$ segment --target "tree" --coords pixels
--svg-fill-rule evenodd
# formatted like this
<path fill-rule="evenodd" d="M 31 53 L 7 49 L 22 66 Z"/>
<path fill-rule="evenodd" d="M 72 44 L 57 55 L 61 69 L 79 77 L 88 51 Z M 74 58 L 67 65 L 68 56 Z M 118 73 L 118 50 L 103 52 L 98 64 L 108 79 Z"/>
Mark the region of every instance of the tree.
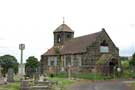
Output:
<path fill-rule="evenodd" d="M 132 56 L 132 58 L 130 62 L 129 63 L 131 66 L 134 72 L 135 70 L 135 52 Z"/>
<path fill-rule="evenodd" d="M 29 77 L 30 75 L 33 76 L 33 74 L 37 72 L 39 68 L 39 63 L 38 59 L 33 56 L 32 56 L 28 57 L 28 59 L 26 61 L 25 67 L 26 73 Z"/>
<path fill-rule="evenodd" d="M 18 64 L 17 60 L 14 56 L 10 55 L 3 55 L 5 56 L 1 56 L 0 59 L 0 64 L 3 69 L 2 72 L 3 75 L 6 76 L 4 75 L 8 72 L 8 68 L 13 68 L 16 74 L 18 71 Z"/>

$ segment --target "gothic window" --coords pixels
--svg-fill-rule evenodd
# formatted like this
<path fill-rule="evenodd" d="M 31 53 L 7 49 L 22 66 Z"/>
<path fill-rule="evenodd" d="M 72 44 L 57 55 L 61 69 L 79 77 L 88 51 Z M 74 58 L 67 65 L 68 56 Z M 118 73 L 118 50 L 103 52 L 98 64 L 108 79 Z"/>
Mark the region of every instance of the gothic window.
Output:
<path fill-rule="evenodd" d="M 50 63 L 51 66 L 54 66 L 54 60 L 51 60 Z"/>
<path fill-rule="evenodd" d="M 57 61 L 58 63 L 57 57 L 54 57 L 54 65 L 57 66 Z"/>
<path fill-rule="evenodd" d="M 91 59 L 91 63 L 92 65 L 96 63 L 95 62 L 94 59 Z"/>
<path fill-rule="evenodd" d="M 56 66 L 57 64 L 57 57 L 48 57 L 48 66 Z"/>
<path fill-rule="evenodd" d="M 109 47 L 107 42 L 105 41 L 107 40 L 103 40 L 101 44 L 100 45 L 100 52 L 103 53 L 108 53 L 109 51 Z"/>
<path fill-rule="evenodd" d="M 75 54 L 73 64 L 74 66 L 78 66 L 79 63 L 76 55 Z"/>
<path fill-rule="evenodd" d="M 71 58 L 72 57 L 68 56 L 66 58 L 66 66 L 71 65 Z"/>
<path fill-rule="evenodd" d="M 90 65 L 91 61 L 87 58 L 83 61 L 83 65 Z"/>
<path fill-rule="evenodd" d="M 51 66 L 51 60 L 49 56 L 48 59 L 48 66 Z"/>

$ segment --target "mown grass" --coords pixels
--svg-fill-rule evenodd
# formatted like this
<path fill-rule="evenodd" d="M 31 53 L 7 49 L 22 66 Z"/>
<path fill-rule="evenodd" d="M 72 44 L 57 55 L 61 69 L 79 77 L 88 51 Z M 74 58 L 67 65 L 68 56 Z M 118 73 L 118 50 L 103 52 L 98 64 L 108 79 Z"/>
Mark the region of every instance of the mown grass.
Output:
<path fill-rule="evenodd" d="M 78 82 L 78 80 L 102 80 L 105 78 L 101 75 L 96 73 L 81 73 L 73 74 L 72 73 L 71 78 L 69 81 L 67 73 L 56 73 L 58 74 L 51 75 L 49 75 L 54 77 L 49 77 L 50 80 L 53 81 L 57 82 L 57 84 L 54 90 L 66 90 L 66 88 L 74 83 Z"/>
<path fill-rule="evenodd" d="M 75 74 L 71 74 L 71 78 L 83 79 L 92 80 L 103 80 L 105 77 L 103 75 L 96 73 L 77 73 Z M 68 78 L 68 77 L 67 73 L 56 73 L 58 74 L 54 75 L 54 77 L 64 78 Z"/>
<path fill-rule="evenodd" d="M 20 83 L 18 82 L 14 82 L 16 83 L 9 83 L 4 85 L 0 85 L 0 90 L 20 90 Z"/>
<path fill-rule="evenodd" d="M 135 87 L 135 82 L 134 83 L 133 81 L 132 86 Z"/>
<path fill-rule="evenodd" d="M 71 75 L 75 78 L 85 79 L 90 80 L 103 80 L 105 78 L 101 75 L 96 73 L 79 73 Z"/>
<path fill-rule="evenodd" d="M 64 90 L 66 86 L 68 86 L 74 83 L 75 81 L 74 80 L 70 80 L 66 78 L 52 77 L 54 78 L 49 78 L 49 80 L 56 82 L 56 86 L 58 86 L 54 88 L 60 88 L 62 89 L 60 90 Z M 56 90 L 57 90 L 58 89 L 56 89 Z"/>

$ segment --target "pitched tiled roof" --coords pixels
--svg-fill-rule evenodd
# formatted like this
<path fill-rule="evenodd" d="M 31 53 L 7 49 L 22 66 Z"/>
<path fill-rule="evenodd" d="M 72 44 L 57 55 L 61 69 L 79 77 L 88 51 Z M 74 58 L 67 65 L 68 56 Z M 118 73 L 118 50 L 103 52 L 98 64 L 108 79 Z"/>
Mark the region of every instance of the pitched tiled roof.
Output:
<path fill-rule="evenodd" d="M 45 55 L 55 55 L 55 51 L 54 47 L 51 48 L 47 50 L 49 51 L 45 52 L 44 56 Z"/>
<path fill-rule="evenodd" d="M 87 47 L 93 43 L 96 39 L 100 32 L 96 32 L 98 33 L 95 33 L 83 36 L 72 39 L 70 41 L 66 42 L 65 43 L 61 52 L 63 53 L 61 54 L 69 54 L 80 53 L 85 52 Z"/>
<path fill-rule="evenodd" d="M 68 32 L 74 32 L 72 29 L 65 24 L 62 24 L 57 28 L 56 29 L 54 32 L 63 32 L 61 31 Z"/>
<path fill-rule="evenodd" d="M 61 55 L 68 54 L 73 54 L 86 52 L 86 48 L 93 43 L 100 34 L 102 31 L 95 33 L 83 36 L 75 38 L 72 39 L 64 43 L 63 47 L 60 51 Z M 54 47 L 53 47 L 47 51 L 44 55 L 56 55 Z"/>

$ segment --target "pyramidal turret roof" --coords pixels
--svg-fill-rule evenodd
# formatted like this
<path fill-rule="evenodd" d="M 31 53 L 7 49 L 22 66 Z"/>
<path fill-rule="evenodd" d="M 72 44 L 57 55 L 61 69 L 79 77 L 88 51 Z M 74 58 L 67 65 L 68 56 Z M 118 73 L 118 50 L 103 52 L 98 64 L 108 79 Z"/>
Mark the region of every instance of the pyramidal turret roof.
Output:
<path fill-rule="evenodd" d="M 63 23 L 63 25 L 62 23 L 59 27 L 58 26 L 54 32 L 74 32 L 70 27 Z"/>

